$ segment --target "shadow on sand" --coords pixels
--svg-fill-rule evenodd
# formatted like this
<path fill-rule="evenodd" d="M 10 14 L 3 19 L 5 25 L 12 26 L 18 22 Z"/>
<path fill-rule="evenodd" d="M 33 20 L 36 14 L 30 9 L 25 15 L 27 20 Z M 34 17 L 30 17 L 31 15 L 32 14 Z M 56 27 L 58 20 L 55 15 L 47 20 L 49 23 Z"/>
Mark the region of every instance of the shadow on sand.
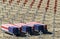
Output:
<path fill-rule="evenodd" d="M 15 35 L 17 37 L 26 37 L 25 33 L 20 33 L 22 34 Z M 37 36 L 41 35 L 37 32 L 35 32 L 31 34 L 29 33 L 31 36 Z M 50 35 L 54 33 L 51 32 L 46 32 L 42 34 L 49 34 Z M 10 35 L 13 36 L 13 34 L 12 34 L 5 32 L 5 33 Z"/>

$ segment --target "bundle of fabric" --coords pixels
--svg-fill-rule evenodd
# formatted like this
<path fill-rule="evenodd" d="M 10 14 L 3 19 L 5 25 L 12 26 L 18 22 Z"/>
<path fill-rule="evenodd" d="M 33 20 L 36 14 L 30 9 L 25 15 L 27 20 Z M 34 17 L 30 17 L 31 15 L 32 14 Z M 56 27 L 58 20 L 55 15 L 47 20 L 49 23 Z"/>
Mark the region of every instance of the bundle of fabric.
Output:
<path fill-rule="evenodd" d="M 10 24 L 2 24 L 1 27 L 2 30 L 11 34 L 17 35 L 20 34 L 20 30 L 19 29 L 16 25 Z"/>
<path fill-rule="evenodd" d="M 27 24 L 21 23 L 16 23 L 18 24 L 14 24 L 20 27 L 20 32 L 25 33 L 31 33 L 32 32 L 32 28 L 31 27 L 26 25 Z"/>
<path fill-rule="evenodd" d="M 49 30 L 47 30 L 47 25 L 37 22 L 30 22 L 25 24 L 28 26 L 31 26 L 33 30 L 33 31 L 37 32 L 41 32 L 40 31 L 44 33 L 45 33 Z"/>

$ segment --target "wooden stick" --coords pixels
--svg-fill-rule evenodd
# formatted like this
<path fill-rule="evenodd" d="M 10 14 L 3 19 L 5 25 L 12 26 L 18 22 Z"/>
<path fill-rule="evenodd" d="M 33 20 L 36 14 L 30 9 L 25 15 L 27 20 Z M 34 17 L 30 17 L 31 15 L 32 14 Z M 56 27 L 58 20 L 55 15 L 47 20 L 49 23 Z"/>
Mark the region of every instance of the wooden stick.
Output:
<path fill-rule="evenodd" d="M 28 1 L 29 0 L 25 0 L 24 4 L 23 2 L 24 6 L 25 6 L 25 5 Z"/>
<path fill-rule="evenodd" d="M 33 18 L 32 21 L 34 21 L 38 13 L 38 11 L 41 5 L 43 0 L 40 0 L 35 13 Z"/>
<path fill-rule="evenodd" d="M 55 19 L 57 8 L 57 0 L 55 0 L 54 12 L 53 19 L 53 39 L 56 39 L 54 38 L 55 34 L 55 27 L 56 29 L 55 24 Z"/>
<path fill-rule="evenodd" d="M 57 7 L 57 0 L 55 0 L 54 12 L 56 15 Z"/>
<path fill-rule="evenodd" d="M 31 9 L 33 5 L 35 1 L 36 0 L 33 0 L 31 4 L 30 5 Z"/>
<path fill-rule="evenodd" d="M 10 6 L 13 0 L 9 0 L 9 1 Z"/>
<path fill-rule="evenodd" d="M 17 0 L 18 6 L 21 0 Z"/>
<path fill-rule="evenodd" d="M 42 22 L 44 25 L 45 17 L 46 13 L 49 7 L 50 0 L 47 1 L 47 7 L 46 5 L 45 12 L 43 13 L 43 17 Z"/>
<path fill-rule="evenodd" d="M 49 7 L 49 4 L 50 0 L 47 1 L 46 11 L 46 13 Z"/>
<path fill-rule="evenodd" d="M 27 18 L 24 18 L 29 14 L 29 10 L 30 11 L 32 7 L 35 2 L 35 0 L 32 0 L 31 4 L 30 4 L 28 9 L 27 10 L 26 15 L 25 13 L 23 18 L 22 16 L 22 21 L 20 22 L 25 22 L 23 21 Z"/>
<path fill-rule="evenodd" d="M 40 1 L 37 7 L 39 9 L 43 0 L 40 0 Z"/>

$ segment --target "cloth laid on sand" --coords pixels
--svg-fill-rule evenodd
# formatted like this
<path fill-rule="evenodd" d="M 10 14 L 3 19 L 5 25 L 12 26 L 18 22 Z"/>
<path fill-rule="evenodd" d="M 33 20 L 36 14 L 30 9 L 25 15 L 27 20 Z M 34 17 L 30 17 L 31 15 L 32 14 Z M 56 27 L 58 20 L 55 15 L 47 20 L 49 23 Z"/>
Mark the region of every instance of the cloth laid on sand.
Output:
<path fill-rule="evenodd" d="M 2 24 L 1 27 L 1 29 L 11 34 L 15 34 L 16 36 L 16 34 L 20 34 L 20 30 L 19 29 L 16 25 L 10 24 Z"/>
<path fill-rule="evenodd" d="M 30 22 L 25 24 L 28 26 L 31 26 L 33 30 L 38 32 L 42 31 L 43 32 L 47 31 L 47 25 L 41 23 L 35 22 Z"/>

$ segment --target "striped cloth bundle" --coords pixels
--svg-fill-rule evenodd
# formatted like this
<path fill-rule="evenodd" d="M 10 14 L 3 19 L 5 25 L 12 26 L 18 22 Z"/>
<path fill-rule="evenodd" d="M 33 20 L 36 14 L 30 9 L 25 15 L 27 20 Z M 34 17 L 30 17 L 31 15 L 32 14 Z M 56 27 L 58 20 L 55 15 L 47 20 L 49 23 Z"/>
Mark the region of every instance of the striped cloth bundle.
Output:
<path fill-rule="evenodd" d="M 11 34 L 17 35 L 20 34 L 19 30 L 20 31 L 19 29 L 20 28 L 15 25 L 11 24 L 2 24 L 1 28 L 2 30 Z"/>
<path fill-rule="evenodd" d="M 29 33 L 30 33 L 30 34 L 34 32 L 35 30 L 35 32 L 39 32 L 42 31 L 44 33 L 48 31 L 47 29 L 47 25 L 36 22 L 30 22 L 28 23 L 24 24 L 26 23 L 22 23 L 10 24 L 2 24 L 1 29 L 9 33 L 16 35 L 23 33 L 26 33 L 24 34 Z"/>
<path fill-rule="evenodd" d="M 48 31 L 47 29 L 47 25 L 37 22 L 30 22 L 25 24 L 28 26 L 31 26 L 33 30 L 34 31 L 38 32 L 42 31 L 44 33 Z"/>
<path fill-rule="evenodd" d="M 21 23 L 16 23 L 18 24 L 14 24 L 20 27 L 20 32 L 24 33 L 28 33 L 26 32 L 31 33 L 32 32 L 32 28 L 31 27 L 26 25 L 27 24 Z"/>

